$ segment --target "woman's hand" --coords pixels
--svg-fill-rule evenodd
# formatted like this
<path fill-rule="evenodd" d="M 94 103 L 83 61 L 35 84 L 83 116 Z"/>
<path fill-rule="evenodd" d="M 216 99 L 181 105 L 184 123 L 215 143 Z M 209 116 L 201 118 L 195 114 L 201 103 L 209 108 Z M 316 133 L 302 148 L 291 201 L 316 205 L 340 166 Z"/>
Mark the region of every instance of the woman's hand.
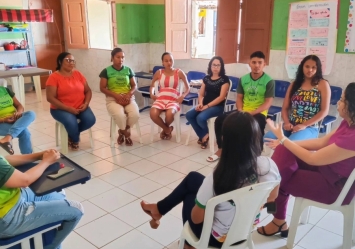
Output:
<path fill-rule="evenodd" d="M 3 120 L 4 123 L 8 123 L 12 124 L 15 123 L 16 120 L 14 116 L 9 116 L 11 117 L 5 117 Z"/>
<path fill-rule="evenodd" d="M 299 124 L 293 127 L 293 132 L 292 130 L 293 133 L 303 130 L 307 128 L 307 126 L 302 124 Z"/>
<path fill-rule="evenodd" d="M 183 94 L 182 96 L 181 96 L 177 98 L 177 102 L 180 104 L 183 102 L 184 98 Z"/>
<path fill-rule="evenodd" d="M 266 144 L 265 145 L 274 150 L 280 143 L 278 139 L 265 138 L 264 140 L 268 141 L 264 143 Z"/>
<path fill-rule="evenodd" d="M 79 109 L 78 109 L 71 107 L 67 107 L 67 110 L 65 110 L 72 114 L 77 115 L 80 113 Z"/>
<path fill-rule="evenodd" d="M 57 151 L 53 149 L 52 149 L 45 151 L 42 156 L 42 161 L 43 161 L 49 164 L 50 165 L 57 161 L 60 157 L 60 153 Z"/>
<path fill-rule="evenodd" d="M 79 112 L 81 112 L 85 111 L 88 107 L 88 103 L 85 103 L 85 102 L 78 108 Z"/>
<path fill-rule="evenodd" d="M 203 111 L 209 108 L 209 106 L 208 105 L 204 105 L 201 109 L 200 111 Z"/>
<path fill-rule="evenodd" d="M 293 127 L 293 125 L 292 124 L 288 122 L 289 123 L 284 123 L 283 125 L 283 129 L 287 131 L 292 131 Z"/>
<path fill-rule="evenodd" d="M 203 104 L 198 104 L 195 108 L 196 111 L 201 111 L 203 107 Z"/>
<path fill-rule="evenodd" d="M 278 124 L 275 124 L 271 119 L 267 119 L 266 121 L 270 129 L 273 133 L 279 140 L 283 138 L 284 136 L 282 128 L 282 123 Z"/>
<path fill-rule="evenodd" d="M 16 111 L 13 115 L 14 119 L 17 120 L 22 117 L 23 113 L 23 111 Z"/>

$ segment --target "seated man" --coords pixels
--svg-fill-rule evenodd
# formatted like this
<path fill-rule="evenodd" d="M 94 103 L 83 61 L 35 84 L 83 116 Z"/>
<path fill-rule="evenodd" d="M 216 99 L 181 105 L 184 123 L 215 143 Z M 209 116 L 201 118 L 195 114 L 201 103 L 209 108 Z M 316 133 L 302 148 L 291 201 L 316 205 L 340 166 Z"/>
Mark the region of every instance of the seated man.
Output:
<path fill-rule="evenodd" d="M 67 200 L 64 194 L 57 192 L 42 196 L 37 196 L 27 187 L 38 179 L 48 167 L 61 157 L 58 151 L 52 150 L 25 155 L 10 155 L 5 158 L 0 155 L 0 239 L 15 236 L 53 222 L 63 221 L 62 228 L 58 230 L 52 243 L 44 248 L 49 249 L 57 249 L 63 241 L 75 227 L 80 220 L 84 212 L 81 203 L 75 201 Z M 33 162 L 38 160 L 42 160 L 37 165 L 23 173 L 14 167 Z"/>
<path fill-rule="evenodd" d="M 249 65 L 252 72 L 241 77 L 237 88 L 236 111 L 248 112 L 254 116 L 260 127 L 262 133 L 262 137 L 260 137 L 260 141 L 261 151 L 263 148 L 263 139 L 266 122 L 267 112 L 271 105 L 275 94 L 275 82 L 270 76 L 263 72 L 265 65 L 265 56 L 262 51 L 257 51 L 251 54 Z M 206 161 L 212 162 L 218 160 L 222 151 L 221 147 L 222 143 L 222 126 L 224 119 L 232 112 L 227 112 L 216 118 L 215 125 L 215 131 L 218 148 L 218 151 L 213 155 L 208 157 Z"/>

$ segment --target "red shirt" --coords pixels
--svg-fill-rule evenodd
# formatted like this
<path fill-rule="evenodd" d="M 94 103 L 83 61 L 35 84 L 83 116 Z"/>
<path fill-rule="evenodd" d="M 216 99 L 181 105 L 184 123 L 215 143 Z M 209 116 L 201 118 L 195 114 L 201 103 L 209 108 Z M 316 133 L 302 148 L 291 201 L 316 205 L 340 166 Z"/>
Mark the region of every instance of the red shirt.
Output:
<path fill-rule="evenodd" d="M 65 105 L 75 108 L 79 108 L 84 102 L 85 98 L 84 88 L 86 81 L 85 77 L 78 71 L 74 70 L 71 76 L 64 76 L 56 72 L 50 75 L 46 83 L 46 86 L 53 86 L 57 88 L 57 94 L 56 98 Z M 51 105 L 51 109 L 57 109 L 56 106 Z"/>

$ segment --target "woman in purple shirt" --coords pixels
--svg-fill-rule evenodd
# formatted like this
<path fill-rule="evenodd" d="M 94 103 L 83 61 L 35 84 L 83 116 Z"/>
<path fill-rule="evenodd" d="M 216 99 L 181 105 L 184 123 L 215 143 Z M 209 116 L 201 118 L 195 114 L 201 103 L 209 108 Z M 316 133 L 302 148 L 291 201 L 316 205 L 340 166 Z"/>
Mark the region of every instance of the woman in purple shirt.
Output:
<path fill-rule="evenodd" d="M 285 219 L 288 200 L 290 195 L 297 197 L 301 197 L 326 204 L 331 204 L 335 202 L 349 176 L 355 167 L 355 82 L 348 85 L 342 95 L 338 102 L 337 109 L 343 120 L 338 128 L 322 138 L 294 142 L 285 137 L 282 130 L 282 125 L 274 125 L 272 121 L 267 121 L 270 128 L 277 138 L 277 140 L 269 139 L 268 146 L 276 149 L 272 157 L 279 169 L 282 178 L 278 197 L 275 199 L 277 210 L 272 221 L 268 224 L 258 229 L 258 233 L 266 236 L 270 236 L 281 232 L 281 237 L 287 237 L 288 233 L 288 227 Z M 344 200 L 343 205 L 349 204 L 353 198 L 355 193 L 355 187 L 353 186 Z M 277 146 L 280 144 L 284 146 Z"/>

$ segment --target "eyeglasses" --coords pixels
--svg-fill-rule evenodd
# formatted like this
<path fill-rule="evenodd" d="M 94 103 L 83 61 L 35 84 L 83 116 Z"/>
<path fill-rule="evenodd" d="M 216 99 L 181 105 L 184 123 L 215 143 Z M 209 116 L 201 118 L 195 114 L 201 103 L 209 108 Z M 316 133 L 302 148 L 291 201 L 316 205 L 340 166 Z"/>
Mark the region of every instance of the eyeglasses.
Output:
<path fill-rule="evenodd" d="M 212 67 L 218 68 L 222 66 L 219 64 L 212 64 Z"/>
<path fill-rule="evenodd" d="M 63 58 L 69 63 L 76 64 L 76 61 L 72 59 L 68 58 Z"/>

